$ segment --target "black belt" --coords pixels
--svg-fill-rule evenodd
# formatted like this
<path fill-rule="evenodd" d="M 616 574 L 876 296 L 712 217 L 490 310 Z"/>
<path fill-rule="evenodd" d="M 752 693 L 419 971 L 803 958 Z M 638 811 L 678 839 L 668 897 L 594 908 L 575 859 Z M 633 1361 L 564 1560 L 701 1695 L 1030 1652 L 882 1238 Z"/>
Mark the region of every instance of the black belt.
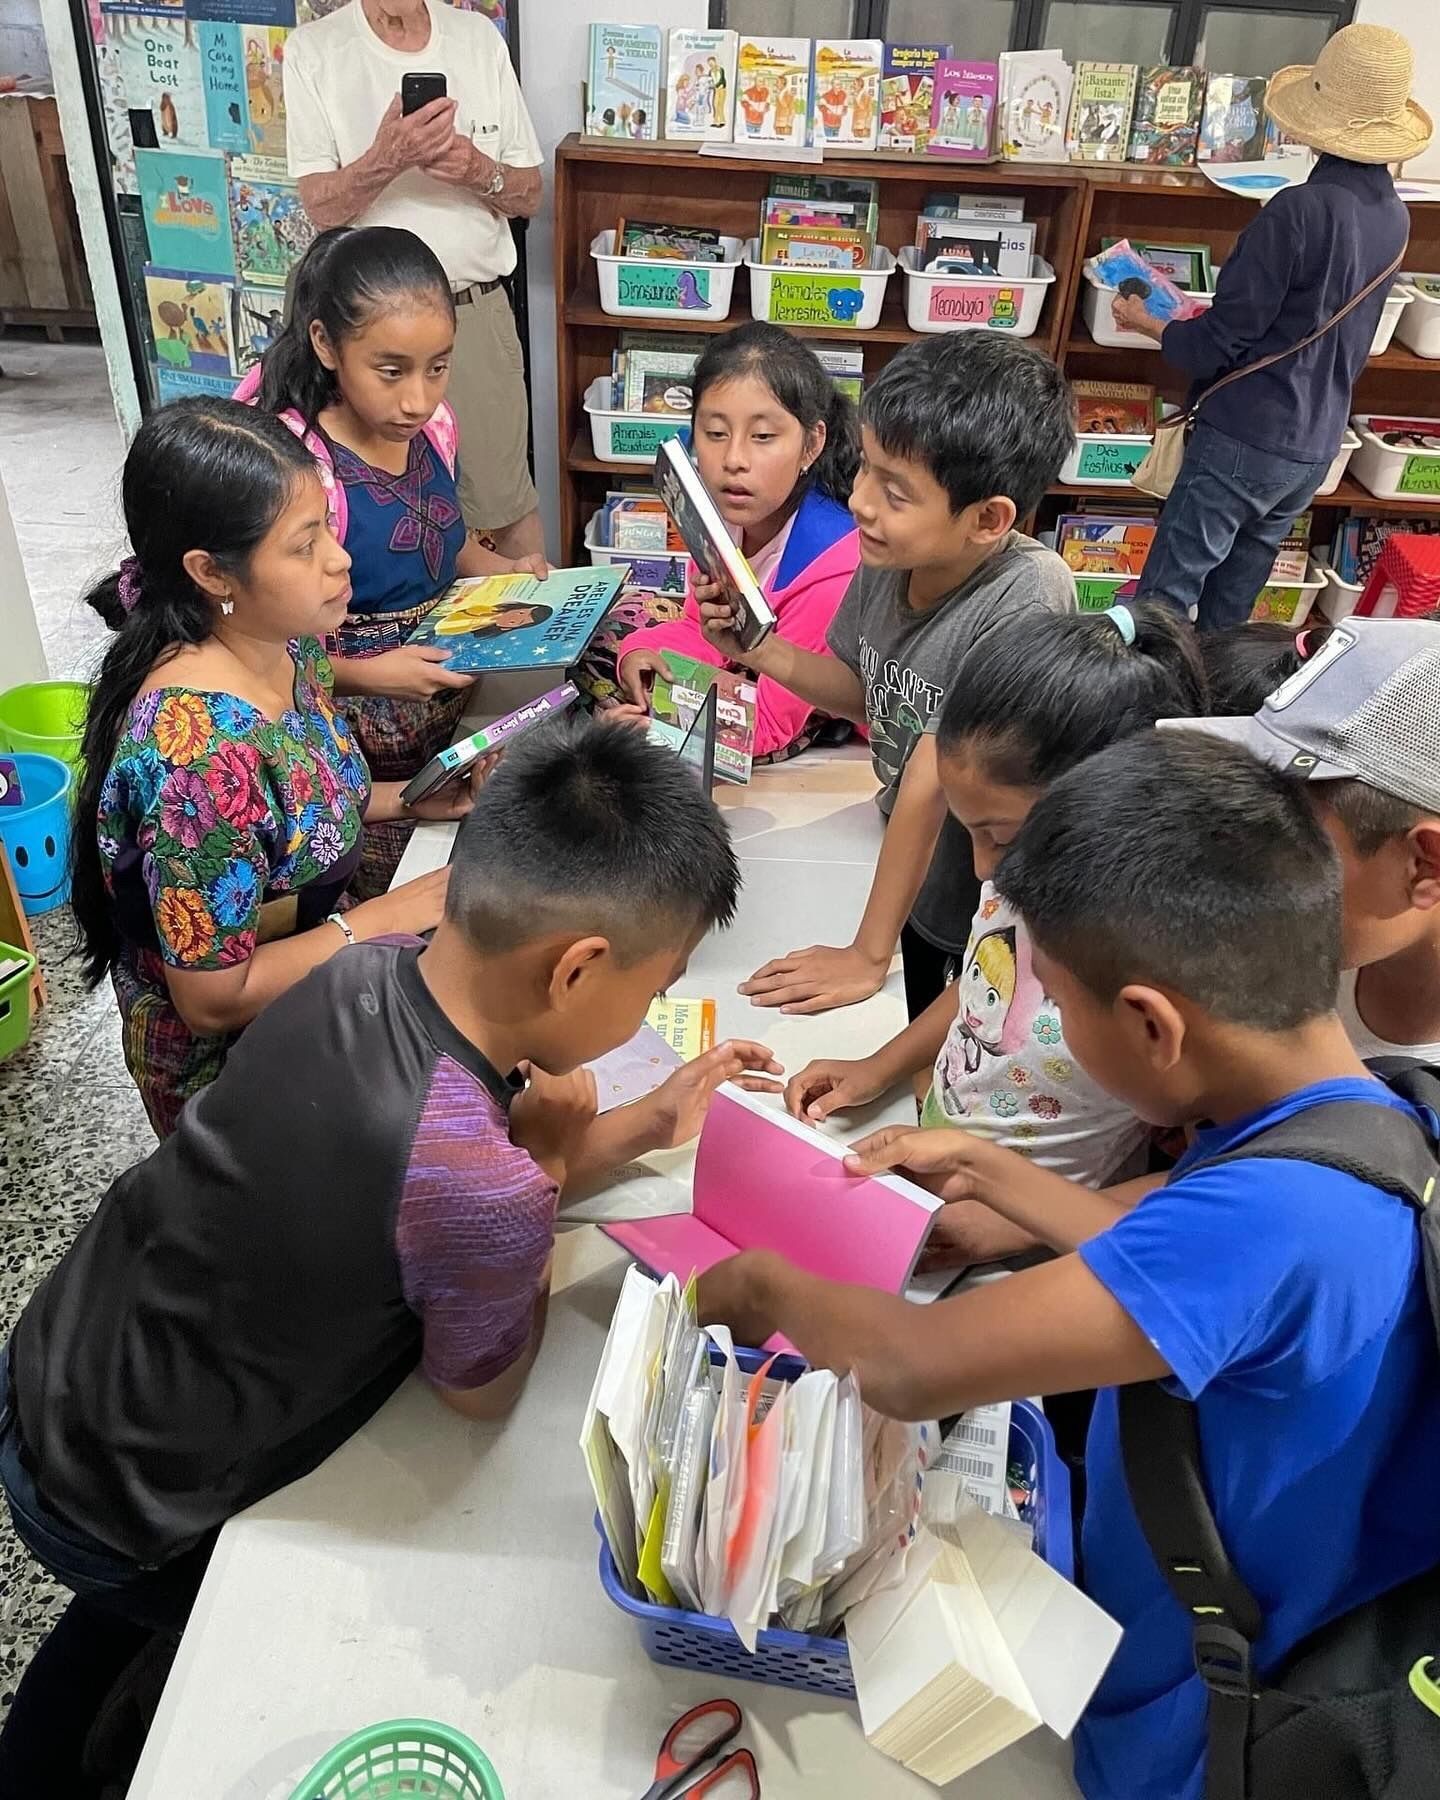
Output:
<path fill-rule="evenodd" d="M 470 284 L 465 287 L 454 290 L 453 295 L 454 305 L 459 306 L 473 304 L 480 298 L 487 296 L 503 286 L 502 279 L 496 279 Z"/>

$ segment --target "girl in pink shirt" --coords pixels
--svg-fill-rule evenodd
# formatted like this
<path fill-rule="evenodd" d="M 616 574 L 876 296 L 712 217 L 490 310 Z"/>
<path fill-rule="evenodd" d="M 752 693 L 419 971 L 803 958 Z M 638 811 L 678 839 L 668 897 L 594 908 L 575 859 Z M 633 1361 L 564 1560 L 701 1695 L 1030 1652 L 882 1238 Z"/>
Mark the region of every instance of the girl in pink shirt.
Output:
<path fill-rule="evenodd" d="M 826 632 L 859 562 L 859 541 L 846 505 L 859 461 L 858 429 L 853 408 L 805 344 L 776 325 L 753 322 L 717 338 L 696 366 L 693 382 L 693 453 L 699 472 L 775 610 L 779 635 L 812 652 L 827 654 Z M 617 647 L 618 683 L 636 717 L 649 711 L 649 689 L 666 649 L 719 666 L 729 666 L 703 633 L 692 594 L 681 618 L 633 632 Z M 758 680 L 755 756 L 775 760 L 798 753 L 814 739 L 816 717 L 809 703 L 763 675 Z"/>

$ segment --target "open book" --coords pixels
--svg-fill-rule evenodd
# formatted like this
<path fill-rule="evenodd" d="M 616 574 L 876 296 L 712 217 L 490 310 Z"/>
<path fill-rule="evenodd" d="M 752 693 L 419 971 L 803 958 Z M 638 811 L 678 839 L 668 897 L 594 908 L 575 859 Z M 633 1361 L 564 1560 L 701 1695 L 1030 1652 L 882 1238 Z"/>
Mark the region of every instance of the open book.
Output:
<path fill-rule="evenodd" d="M 677 439 L 670 439 L 660 445 L 655 464 L 655 486 L 694 560 L 707 577 L 724 588 L 735 612 L 735 635 L 746 650 L 753 650 L 774 628 L 777 619 L 739 547 L 734 542 L 688 453 Z"/>
<path fill-rule="evenodd" d="M 898 1293 L 908 1286 L 940 1200 L 900 1176 L 855 1177 L 842 1166 L 848 1148 L 729 1084 L 717 1091 L 700 1138 L 694 1180 L 694 1212 L 605 1225 L 605 1231 L 649 1269 L 685 1280 L 750 1247 L 774 1250 L 808 1272 L 835 1280 Z"/>

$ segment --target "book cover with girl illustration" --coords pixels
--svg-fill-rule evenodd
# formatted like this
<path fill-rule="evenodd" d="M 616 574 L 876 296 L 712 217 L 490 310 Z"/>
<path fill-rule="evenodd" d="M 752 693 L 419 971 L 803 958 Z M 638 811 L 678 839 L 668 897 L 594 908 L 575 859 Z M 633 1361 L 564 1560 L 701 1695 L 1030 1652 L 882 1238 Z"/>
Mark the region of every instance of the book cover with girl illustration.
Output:
<path fill-rule="evenodd" d="M 588 135 L 637 141 L 653 141 L 659 136 L 662 45 L 663 34 L 659 26 L 591 24 L 585 129 Z"/>
<path fill-rule="evenodd" d="M 811 45 L 809 39 L 785 37 L 759 39 L 742 35 L 737 52 L 735 141 L 769 142 L 797 146 L 805 145 L 809 128 L 811 68 Z"/>
<path fill-rule="evenodd" d="M 991 157 L 991 136 L 998 86 L 998 63 L 942 59 L 935 71 L 931 135 L 927 153 L 952 159 L 982 161 Z"/>
<path fill-rule="evenodd" d="M 244 76 L 251 153 L 285 161 L 287 149 L 283 88 L 283 68 L 284 48 L 289 32 L 283 28 L 258 24 L 243 24 L 239 27 L 244 65 Z"/>
<path fill-rule="evenodd" d="M 459 580 L 446 592 L 409 639 L 410 644 L 444 648 L 449 654 L 448 667 L 458 672 L 479 674 L 503 669 L 566 668 L 578 660 L 620 590 L 626 571 L 613 566 L 552 571 L 544 580 L 523 573 Z"/>
<path fill-rule="evenodd" d="M 733 116 L 731 101 L 735 83 L 737 33 L 727 30 L 701 30 L 677 28 L 669 32 L 664 137 L 687 141 L 729 142 L 732 136 Z"/>

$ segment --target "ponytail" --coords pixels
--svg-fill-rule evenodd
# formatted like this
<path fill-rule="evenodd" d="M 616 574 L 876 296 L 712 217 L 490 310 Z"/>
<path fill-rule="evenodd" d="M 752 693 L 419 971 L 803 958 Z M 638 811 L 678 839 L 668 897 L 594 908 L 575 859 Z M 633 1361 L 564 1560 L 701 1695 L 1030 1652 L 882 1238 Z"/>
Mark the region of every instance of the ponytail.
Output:
<path fill-rule="evenodd" d="M 394 227 L 336 227 L 319 234 L 296 269 L 287 322 L 263 358 L 256 406 L 268 412 L 297 411 L 308 428 L 340 395 L 335 374 L 323 364 L 314 347 L 312 326 L 319 322 L 329 343 L 337 348 L 387 310 L 432 303 L 454 318 L 454 300 L 442 264 L 416 234 Z"/>
<path fill-rule="evenodd" d="M 1265 699 L 1312 656 L 1329 635 L 1329 624 L 1319 620 L 1298 634 L 1278 621 L 1250 623 L 1201 636 L 1199 643 L 1209 691 L 1209 712 L 1222 717 L 1250 716 L 1258 712 Z"/>
<path fill-rule="evenodd" d="M 797 501 L 812 486 L 843 506 L 847 504 L 860 461 L 859 426 L 856 411 L 806 344 L 777 325 L 754 321 L 715 338 L 697 364 L 692 381 L 693 406 L 697 414 L 706 389 L 747 376 L 761 381 L 785 410 L 809 433 L 823 423 L 827 432 L 823 449 L 792 497 Z"/>
<path fill-rule="evenodd" d="M 1066 771 L 1118 740 L 1152 728 L 1161 717 L 1197 717 L 1207 711 L 1205 674 L 1192 627 L 1172 607 L 1136 604 L 1106 613 L 1054 614 L 1039 608 L 996 623 L 966 652 L 952 678 L 939 730 L 938 747 L 942 755 L 978 754 L 995 783 L 1020 788 L 1042 788 Z"/>
<path fill-rule="evenodd" d="M 178 401 L 147 417 L 127 454 L 122 483 L 124 514 L 134 556 L 92 587 L 85 600 L 115 634 L 90 692 L 82 748 L 82 764 L 71 843 L 72 905 L 81 937 L 85 976 L 93 986 L 113 967 L 120 943 L 96 836 L 102 795 L 130 708 L 149 676 L 184 647 L 203 643 L 213 634 L 214 608 L 183 567 L 184 555 L 202 547 L 222 569 L 243 577 L 254 551 L 289 503 L 298 482 L 315 474 L 312 460 L 297 439 L 276 419 L 229 400 L 201 398 Z"/>

